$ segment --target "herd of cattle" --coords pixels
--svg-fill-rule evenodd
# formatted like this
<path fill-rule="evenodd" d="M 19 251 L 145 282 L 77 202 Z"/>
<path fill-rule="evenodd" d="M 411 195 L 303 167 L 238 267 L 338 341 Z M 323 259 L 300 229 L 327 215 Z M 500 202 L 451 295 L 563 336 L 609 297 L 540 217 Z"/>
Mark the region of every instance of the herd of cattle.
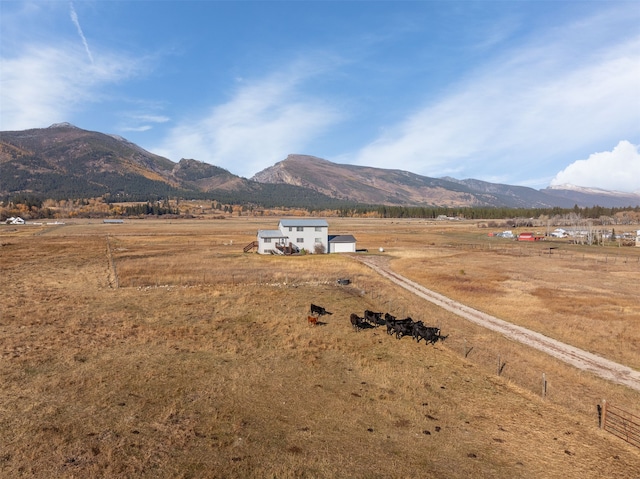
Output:
<path fill-rule="evenodd" d="M 353 312 L 350 316 L 350 321 L 352 326 L 356 332 L 366 328 L 377 328 L 385 325 L 387 334 L 394 335 L 398 339 L 409 335 L 418 342 L 424 338 L 426 344 L 434 344 L 439 340 L 445 340 L 448 336 L 442 336 L 440 328 L 429 326 L 425 326 L 422 321 L 415 321 L 409 317 L 402 319 L 398 319 L 388 313 L 376 312 L 365 310 L 362 317 Z M 323 307 L 311 303 L 310 311 L 311 315 L 307 317 L 310 324 L 316 325 L 318 316 L 334 314 L 329 312 Z"/>

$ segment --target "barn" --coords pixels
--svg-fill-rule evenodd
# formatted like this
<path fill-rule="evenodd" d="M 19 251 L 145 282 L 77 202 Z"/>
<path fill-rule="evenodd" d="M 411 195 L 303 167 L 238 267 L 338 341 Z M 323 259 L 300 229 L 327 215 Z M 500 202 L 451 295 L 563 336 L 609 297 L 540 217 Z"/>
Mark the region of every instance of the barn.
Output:
<path fill-rule="evenodd" d="M 356 238 L 352 235 L 330 235 L 328 239 L 329 247 L 329 253 L 352 253 L 356 252 Z"/>

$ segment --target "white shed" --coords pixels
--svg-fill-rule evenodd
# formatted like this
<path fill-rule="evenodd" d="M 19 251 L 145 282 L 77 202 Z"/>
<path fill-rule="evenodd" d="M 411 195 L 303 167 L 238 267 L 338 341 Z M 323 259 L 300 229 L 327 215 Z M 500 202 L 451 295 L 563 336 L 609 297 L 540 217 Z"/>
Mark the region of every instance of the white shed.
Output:
<path fill-rule="evenodd" d="M 329 253 L 356 253 L 356 238 L 352 235 L 330 235 L 329 238 Z"/>

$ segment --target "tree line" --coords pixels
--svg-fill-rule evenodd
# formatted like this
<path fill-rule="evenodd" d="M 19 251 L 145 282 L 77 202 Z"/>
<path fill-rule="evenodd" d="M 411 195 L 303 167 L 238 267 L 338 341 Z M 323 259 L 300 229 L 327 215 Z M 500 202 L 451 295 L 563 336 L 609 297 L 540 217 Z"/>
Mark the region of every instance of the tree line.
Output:
<path fill-rule="evenodd" d="M 542 217 L 558 217 L 576 215 L 582 218 L 598 219 L 604 217 L 613 217 L 623 212 L 632 212 L 640 215 L 640 206 L 630 207 L 603 207 L 599 206 L 587 207 L 580 207 L 576 205 L 572 208 L 553 207 L 549 208 L 518 208 L 496 207 L 449 207 L 395 206 L 381 205 L 375 206 L 366 205 L 362 206 L 339 208 L 338 215 L 344 217 L 357 217 L 374 216 L 382 218 L 406 218 L 435 219 L 443 217 L 472 220 L 484 219 L 531 218 L 538 219 Z"/>
<path fill-rule="evenodd" d="M 531 220 L 543 221 L 552 218 L 566 218 L 574 223 L 576 218 L 600 220 L 603 224 L 609 219 L 624 217 L 634 223 L 640 219 L 640 206 L 623 208 L 602 206 L 563 208 L 452 207 L 425 206 L 362 205 L 329 198 L 321 194 L 287 185 L 265 185 L 260 192 L 254 191 L 242 198 L 237 192 L 205 195 L 201 198 L 188 196 L 188 200 L 200 200 L 211 203 L 211 209 L 223 213 L 232 214 L 239 211 L 251 215 L 271 209 L 294 209 L 310 215 L 319 214 L 326 216 L 353 217 L 436 219 L 443 217 L 470 220 L 518 220 L 517 226 L 531 226 Z M 106 194 L 96 198 L 64 199 L 43 199 L 37 195 L 22 194 L 0 200 L 0 222 L 11 216 L 21 216 L 26 219 L 37 219 L 74 216 L 83 217 L 154 216 L 185 214 L 180 205 L 185 200 L 183 195 L 169 195 L 162 197 L 156 194 L 146 196 L 139 193 L 134 195 Z"/>

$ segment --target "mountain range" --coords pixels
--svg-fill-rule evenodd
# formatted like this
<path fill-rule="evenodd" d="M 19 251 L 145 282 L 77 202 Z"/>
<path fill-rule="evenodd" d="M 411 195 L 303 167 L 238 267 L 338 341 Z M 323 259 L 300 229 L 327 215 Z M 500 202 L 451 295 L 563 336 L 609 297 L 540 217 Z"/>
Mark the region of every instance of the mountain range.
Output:
<path fill-rule="evenodd" d="M 351 204 L 414 206 L 540 208 L 562 207 L 624 207 L 640 205 L 640 195 L 569 186 L 537 190 L 525 187 L 491 183 L 473 179 L 431 178 L 401 170 L 339 164 L 309 155 L 292 155 L 248 179 L 237 176 L 222 168 L 194 159 L 182 159 L 177 163 L 149 152 L 121 137 L 81 129 L 67 123 L 60 123 L 47 128 L 0 132 L 0 197 L 6 198 L 23 195 L 57 199 L 68 198 L 86 198 L 106 196 L 124 201 L 168 197 L 215 199 L 223 202 L 259 204 L 265 206 L 334 207 Z"/>

